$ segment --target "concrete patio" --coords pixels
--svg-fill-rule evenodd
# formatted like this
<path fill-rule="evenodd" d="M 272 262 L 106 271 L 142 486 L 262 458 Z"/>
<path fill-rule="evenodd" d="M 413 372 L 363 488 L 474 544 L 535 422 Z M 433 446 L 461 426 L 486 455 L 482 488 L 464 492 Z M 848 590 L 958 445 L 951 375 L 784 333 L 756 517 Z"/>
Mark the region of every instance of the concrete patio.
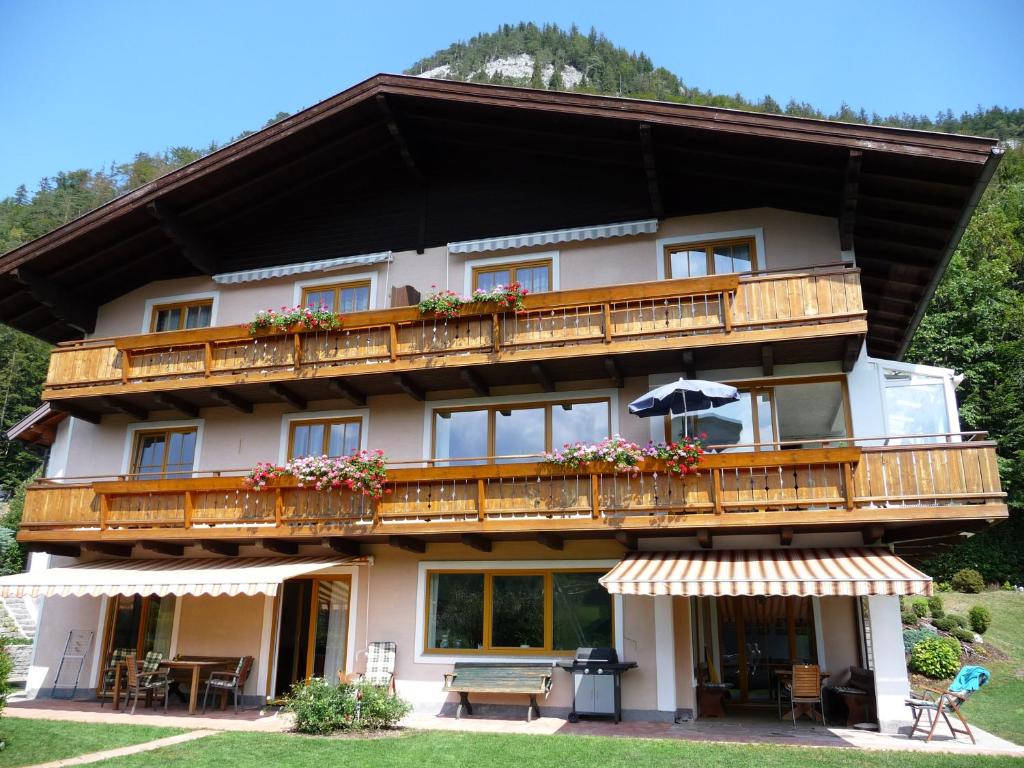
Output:
<path fill-rule="evenodd" d="M 457 720 L 453 717 L 415 713 L 403 720 L 402 727 L 415 730 L 453 731 L 509 734 L 606 736 L 628 738 L 692 740 L 705 742 L 761 744 L 903 752 L 910 751 L 972 755 L 1002 755 L 1024 757 L 1024 748 L 972 726 L 978 743 L 973 745 L 962 735 L 957 741 L 939 731 L 932 743 L 925 743 L 921 737 L 910 739 L 904 734 L 882 734 L 841 727 L 825 727 L 802 720 L 794 727 L 790 722 L 777 720 L 772 713 L 748 714 L 676 724 L 644 721 L 628 721 L 617 724 L 600 720 L 571 723 L 562 718 L 542 717 L 528 723 L 523 719 L 478 715 Z M 90 699 L 67 700 L 47 699 L 27 700 L 14 696 L 4 711 L 5 717 L 117 724 L 139 724 L 220 731 L 287 732 L 292 726 L 291 716 L 277 707 L 243 710 L 237 715 L 230 709 L 189 716 L 183 707 L 172 705 L 168 715 L 159 706 L 151 709 L 140 706 L 134 715 L 112 710 L 109 704 L 101 708 L 98 701 Z"/>

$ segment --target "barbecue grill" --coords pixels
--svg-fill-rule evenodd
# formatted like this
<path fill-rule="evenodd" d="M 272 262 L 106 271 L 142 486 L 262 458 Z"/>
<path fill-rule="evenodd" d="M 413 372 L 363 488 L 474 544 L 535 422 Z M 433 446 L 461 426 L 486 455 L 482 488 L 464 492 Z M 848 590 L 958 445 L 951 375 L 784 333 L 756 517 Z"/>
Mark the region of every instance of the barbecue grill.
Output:
<path fill-rule="evenodd" d="M 621 673 L 637 666 L 637 662 L 619 662 L 615 648 L 592 648 L 582 647 L 577 649 L 574 660 L 558 662 L 557 665 L 571 675 L 573 680 L 573 708 L 568 717 L 570 722 L 577 722 L 580 716 L 612 718 L 617 724 L 621 719 Z"/>

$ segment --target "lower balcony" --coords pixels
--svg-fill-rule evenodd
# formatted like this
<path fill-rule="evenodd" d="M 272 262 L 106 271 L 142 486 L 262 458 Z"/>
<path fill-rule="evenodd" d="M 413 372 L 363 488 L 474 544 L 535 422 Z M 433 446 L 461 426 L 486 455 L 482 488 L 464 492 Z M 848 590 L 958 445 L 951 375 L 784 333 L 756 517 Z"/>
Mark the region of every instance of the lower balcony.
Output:
<path fill-rule="evenodd" d="M 259 544 L 282 551 L 328 539 L 333 545 L 357 548 L 360 541 L 384 542 L 422 552 L 428 541 L 461 541 L 484 549 L 492 539 L 536 539 L 557 548 L 565 538 L 618 537 L 624 544 L 642 536 L 695 535 L 706 547 L 715 533 L 778 532 L 783 541 L 795 531 L 860 530 L 865 540 L 894 542 L 933 538 L 981 528 L 1008 516 L 996 466 L 995 445 L 979 433 L 940 436 L 941 442 L 892 445 L 888 439 L 843 441 L 840 445 L 789 450 L 777 443 L 768 450 L 707 454 L 696 475 L 680 476 L 649 460 L 632 473 L 602 464 L 572 470 L 546 463 L 498 463 L 461 466 L 390 466 L 386 494 L 379 500 L 342 491 L 319 492 L 283 477 L 266 492 L 247 490 L 243 470 L 198 473 L 190 478 L 155 480 L 101 478 L 42 480 L 28 490 L 19 539 L 36 549 L 69 552 L 80 543 L 110 554 L 127 554 L 134 542 L 168 554 L 194 543 L 224 554 L 241 544 Z"/>

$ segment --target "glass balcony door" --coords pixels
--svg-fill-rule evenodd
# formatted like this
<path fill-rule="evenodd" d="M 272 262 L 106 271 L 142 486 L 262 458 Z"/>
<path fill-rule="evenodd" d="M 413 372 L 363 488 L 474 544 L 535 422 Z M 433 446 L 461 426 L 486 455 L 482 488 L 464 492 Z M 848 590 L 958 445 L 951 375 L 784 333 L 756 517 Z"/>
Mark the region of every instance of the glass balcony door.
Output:
<path fill-rule="evenodd" d="M 285 582 L 281 595 L 275 691 L 278 696 L 286 694 L 294 683 L 314 677 L 322 677 L 330 684 L 337 684 L 339 672 L 347 673 L 348 635 L 350 615 L 351 581 L 349 576 L 326 579 L 298 579 Z"/>

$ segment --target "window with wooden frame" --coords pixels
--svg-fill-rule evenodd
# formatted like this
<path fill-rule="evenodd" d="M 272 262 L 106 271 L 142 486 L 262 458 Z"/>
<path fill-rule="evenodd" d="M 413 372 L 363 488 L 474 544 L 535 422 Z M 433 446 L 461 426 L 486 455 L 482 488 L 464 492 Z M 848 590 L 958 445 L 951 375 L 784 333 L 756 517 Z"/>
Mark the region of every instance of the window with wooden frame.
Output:
<path fill-rule="evenodd" d="M 288 460 L 305 456 L 326 456 L 331 457 L 348 456 L 359 450 L 361 442 L 361 430 L 362 420 L 358 417 L 294 420 L 289 424 Z"/>
<path fill-rule="evenodd" d="M 541 259 L 541 260 L 517 262 L 474 267 L 472 274 L 472 287 L 474 291 L 479 290 L 488 291 L 500 286 L 507 286 L 514 282 L 518 282 L 522 288 L 532 293 L 551 291 L 553 263 L 552 259 Z"/>
<path fill-rule="evenodd" d="M 478 463 L 484 461 L 504 463 L 533 461 L 527 456 L 545 452 L 572 442 L 600 442 L 611 434 L 611 403 L 608 397 L 551 402 L 496 404 L 434 410 L 433 419 L 433 458 L 447 465 Z"/>
<path fill-rule="evenodd" d="M 665 277 L 671 279 L 701 277 L 716 274 L 726 274 L 752 271 L 758 269 L 755 240 L 752 236 L 734 239 L 691 243 L 678 243 L 666 245 L 664 251 Z"/>
<path fill-rule="evenodd" d="M 580 569 L 427 571 L 425 650 L 429 653 L 571 654 L 579 647 L 612 647 L 614 617 L 612 597 L 597 581 L 604 571 Z"/>
<path fill-rule="evenodd" d="M 213 298 L 174 303 L 162 304 L 153 307 L 150 322 L 150 332 L 160 332 L 209 327 L 212 321 Z"/>
<path fill-rule="evenodd" d="M 720 446 L 716 450 L 727 452 L 778 449 L 773 443 L 788 443 L 783 449 L 801 448 L 800 441 L 806 441 L 810 446 L 824 440 L 840 440 L 853 436 L 853 428 L 846 377 L 835 373 L 812 376 L 732 382 L 740 391 L 740 400 L 715 409 L 707 410 L 686 418 L 676 415 L 665 418 L 665 433 L 668 440 L 678 440 L 686 434 L 692 436 L 707 435 L 702 441 L 709 446 Z"/>
<path fill-rule="evenodd" d="M 301 303 L 303 307 L 323 308 L 336 313 L 349 313 L 369 310 L 370 302 L 371 282 L 366 280 L 323 285 L 303 286 Z"/>
<path fill-rule="evenodd" d="M 135 432 L 131 469 L 131 474 L 148 479 L 181 477 L 189 475 L 193 469 L 197 439 L 197 428 L 193 426 Z"/>
<path fill-rule="evenodd" d="M 123 595 L 109 598 L 103 641 L 103 669 L 99 687 L 108 691 L 113 685 L 114 672 L 111 668 L 115 655 L 121 660 L 129 653 L 135 654 L 138 659 L 143 659 L 148 652 L 159 652 L 165 659 L 169 656 L 174 617 L 176 597 L 172 595 L 161 596 Z"/>

